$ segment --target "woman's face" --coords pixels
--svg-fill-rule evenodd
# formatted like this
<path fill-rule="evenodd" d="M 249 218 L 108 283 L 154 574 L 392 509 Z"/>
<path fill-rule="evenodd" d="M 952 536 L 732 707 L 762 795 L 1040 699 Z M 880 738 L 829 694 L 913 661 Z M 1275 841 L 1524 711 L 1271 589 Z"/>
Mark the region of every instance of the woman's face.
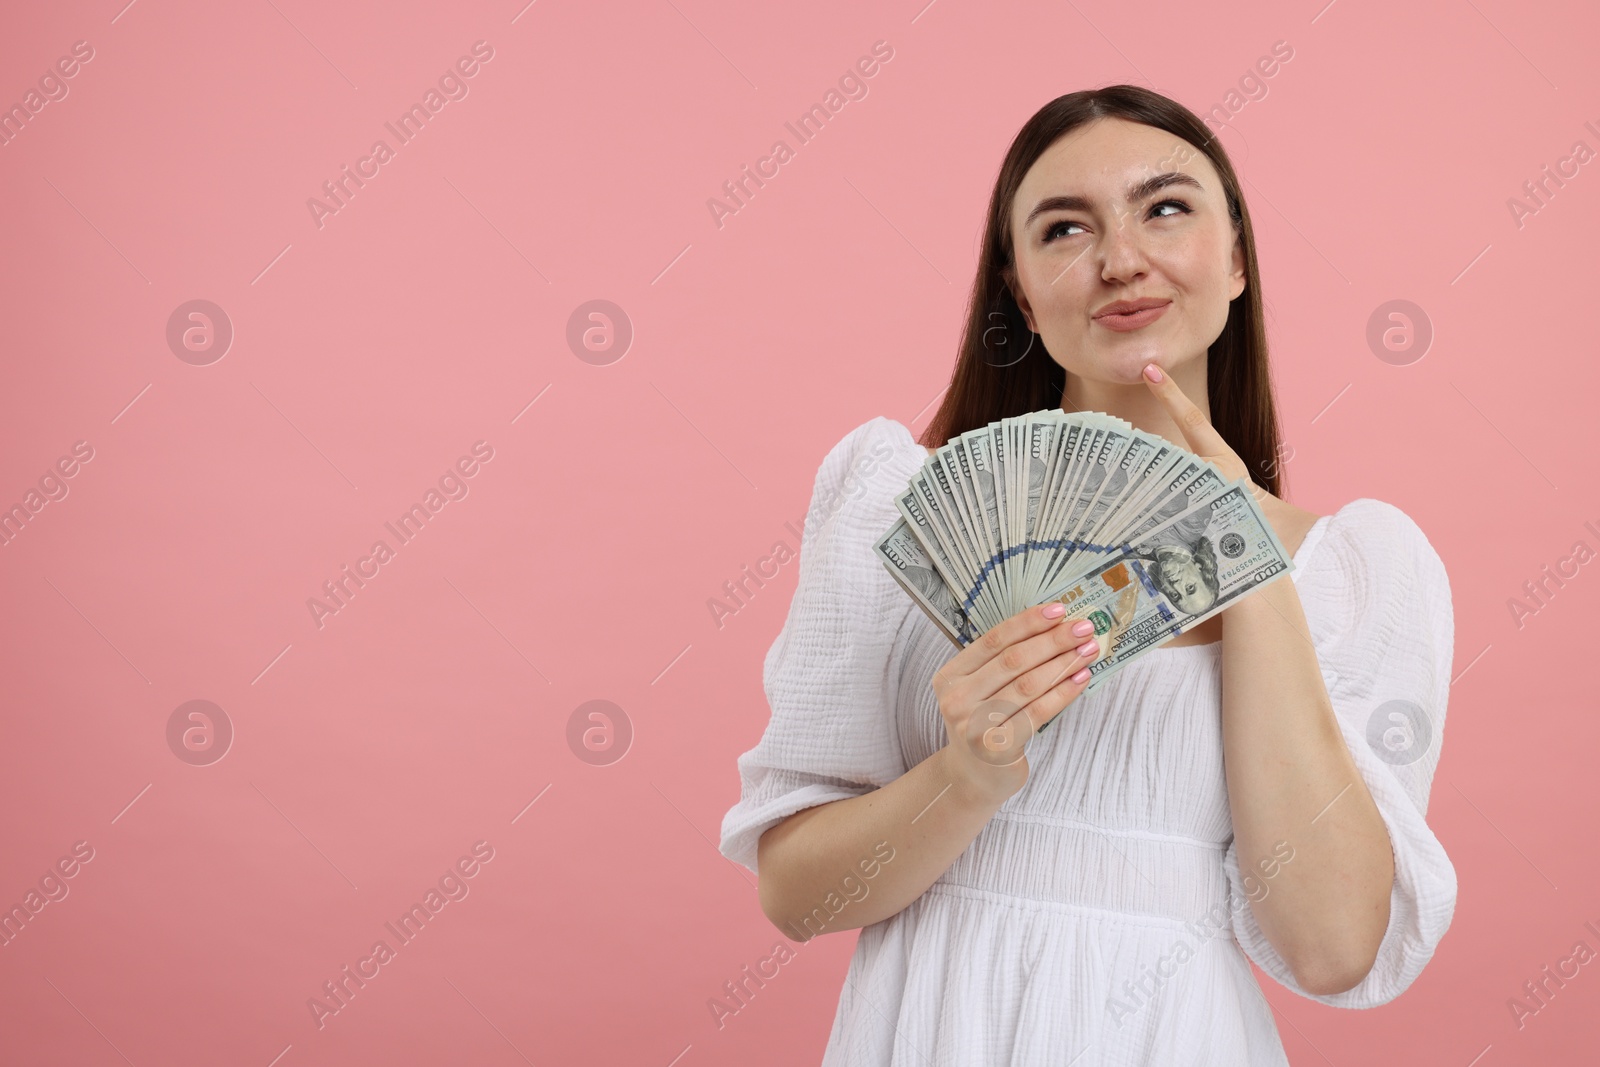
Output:
<path fill-rule="evenodd" d="M 1028 170 L 1012 205 L 1011 222 L 1016 274 L 1012 291 L 1052 358 L 1072 375 L 1103 382 L 1135 384 L 1147 362 L 1169 369 L 1205 353 L 1226 324 L 1230 301 L 1245 290 L 1244 249 L 1231 224 L 1220 177 L 1204 154 L 1185 141 L 1156 128 L 1118 118 L 1102 118 L 1079 128 L 1057 140 Z M 1134 318 L 1104 315 L 1107 305 L 1146 298 L 1162 301 L 1160 308 Z"/>

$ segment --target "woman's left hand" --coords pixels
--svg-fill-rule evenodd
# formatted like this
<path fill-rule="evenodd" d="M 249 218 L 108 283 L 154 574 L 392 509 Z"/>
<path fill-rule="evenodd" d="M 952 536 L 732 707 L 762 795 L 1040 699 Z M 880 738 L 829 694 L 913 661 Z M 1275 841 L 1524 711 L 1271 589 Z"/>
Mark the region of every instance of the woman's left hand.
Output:
<path fill-rule="evenodd" d="M 1245 463 L 1212 425 L 1207 417 L 1182 391 L 1174 380 L 1153 363 L 1146 366 L 1142 375 L 1147 387 L 1160 401 L 1185 437 L 1188 449 L 1217 467 L 1227 481 L 1243 478 L 1269 521 L 1277 525 L 1279 499 L 1255 483 Z"/>

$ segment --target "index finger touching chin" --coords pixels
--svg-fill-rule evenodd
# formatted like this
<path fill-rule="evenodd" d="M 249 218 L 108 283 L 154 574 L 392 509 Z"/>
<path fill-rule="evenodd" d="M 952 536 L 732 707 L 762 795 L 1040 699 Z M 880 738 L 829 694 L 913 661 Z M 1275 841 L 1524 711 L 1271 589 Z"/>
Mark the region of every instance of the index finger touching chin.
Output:
<path fill-rule="evenodd" d="M 1218 450 L 1228 447 L 1202 410 L 1188 398 L 1177 384 L 1153 362 L 1144 367 L 1143 375 L 1149 385 L 1173 418 L 1192 450 L 1202 455 L 1220 454 Z"/>

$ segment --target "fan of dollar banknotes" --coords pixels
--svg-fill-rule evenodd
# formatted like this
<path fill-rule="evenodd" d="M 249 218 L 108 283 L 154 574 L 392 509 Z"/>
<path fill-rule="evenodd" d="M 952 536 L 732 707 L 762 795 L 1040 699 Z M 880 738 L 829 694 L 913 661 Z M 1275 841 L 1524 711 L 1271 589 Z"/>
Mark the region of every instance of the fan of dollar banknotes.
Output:
<path fill-rule="evenodd" d="M 896 501 L 901 517 L 874 548 L 898 583 L 955 645 L 962 647 L 1020 610 L 1054 600 L 1067 605 L 1066 619 L 1090 619 L 1100 648 L 1086 689 L 1093 690 L 1122 666 L 1193 627 L 1293 568 L 1293 562 L 1261 511 L 1245 478 L 1229 482 L 1211 462 L 1112 415 L 1049 409 L 1000 420 L 953 438 L 931 455 Z"/>

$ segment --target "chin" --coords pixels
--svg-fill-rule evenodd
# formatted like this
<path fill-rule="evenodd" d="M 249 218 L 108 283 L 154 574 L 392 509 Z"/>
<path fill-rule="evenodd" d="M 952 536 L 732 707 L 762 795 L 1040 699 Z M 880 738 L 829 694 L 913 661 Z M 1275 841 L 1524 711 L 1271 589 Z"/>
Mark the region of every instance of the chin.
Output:
<path fill-rule="evenodd" d="M 1163 351 L 1151 351 L 1148 346 L 1129 346 L 1125 351 L 1119 352 L 1100 362 L 1097 377 L 1114 384 L 1139 384 L 1142 380 L 1143 367 L 1153 362 L 1165 372 L 1168 368 L 1168 358 Z"/>
<path fill-rule="evenodd" d="M 1153 363 L 1169 374 L 1188 361 L 1183 356 L 1173 356 L 1171 342 L 1148 338 L 1122 336 L 1117 343 L 1087 347 L 1074 362 L 1077 366 L 1062 364 L 1068 373 L 1084 379 L 1108 384 L 1127 385 L 1143 384 L 1143 367 Z"/>

